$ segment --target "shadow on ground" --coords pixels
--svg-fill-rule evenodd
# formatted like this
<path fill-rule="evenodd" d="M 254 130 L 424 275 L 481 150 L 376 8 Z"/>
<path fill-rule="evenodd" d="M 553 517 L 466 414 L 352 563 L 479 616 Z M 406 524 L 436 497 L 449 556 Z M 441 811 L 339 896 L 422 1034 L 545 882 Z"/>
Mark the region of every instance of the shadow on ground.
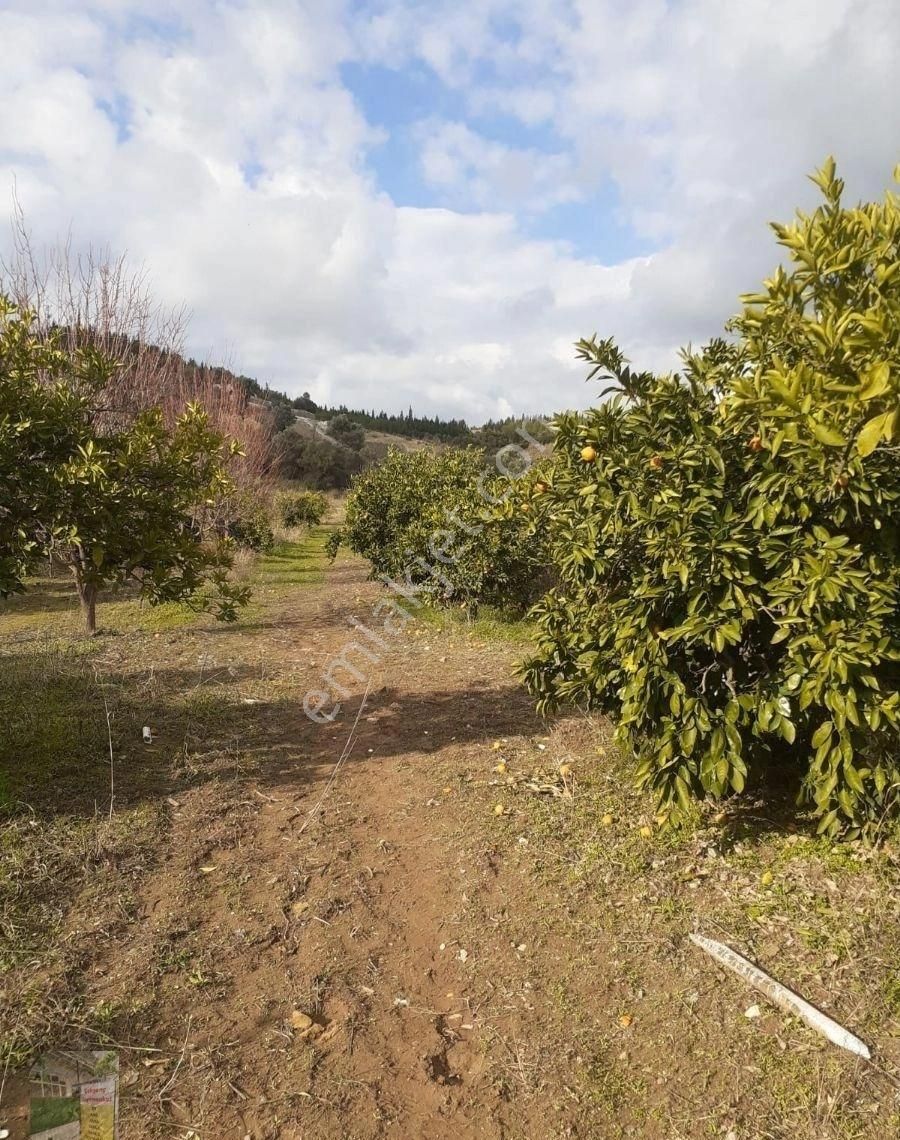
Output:
<path fill-rule="evenodd" d="M 259 788 L 303 784 L 331 767 L 344 747 L 360 703 L 360 692 L 349 696 L 338 720 L 316 725 L 303 713 L 303 691 L 275 679 L 261 683 L 259 668 L 244 665 L 216 668 L 202 676 L 196 668 L 174 668 L 95 674 L 91 660 L 51 650 L 18 653 L 0 658 L 3 682 L 0 692 L 0 801 L 8 812 L 27 808 L 41 815 L 91 816 L 109 808 L 111 768 L 117 809 L 176 795 L 182 789 L 214 780 L 240 780 Z M 536 716 L 526 694 L 510 682 L 495 687 L 419 692 L 386 688 L 370 693 L 348 762 L 433 753 L 452 744 L 493 741 L 499 736 L 547 731 L 547 724 Z M 146 746 L 141 735 L 145 725 L 152 729 L 153 743 Z M 272 697 L 247 697 L 245 693 L 272 690 Z"/>

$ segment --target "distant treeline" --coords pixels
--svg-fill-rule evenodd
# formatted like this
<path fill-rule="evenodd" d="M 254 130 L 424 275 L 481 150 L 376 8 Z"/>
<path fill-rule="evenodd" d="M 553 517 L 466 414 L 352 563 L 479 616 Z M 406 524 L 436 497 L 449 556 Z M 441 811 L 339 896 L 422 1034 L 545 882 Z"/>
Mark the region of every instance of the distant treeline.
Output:
<path fill-rule="evenodd" d="M 411 438 L 432 439 L 463 443 L 472 441 L 472 431 L 463 419 L 443 420 L 439 417 L 415 416 L 411 407 L 406 414 L 398 414 L 350 409 L 344 405 L 334 408 L 323 408 L 317 413 L 319 418 L 331 418 L 338 415 L 345 415 L 367 429 Z"/>
<path fill-rule="evenodd" d="M 475 444 L 493 452 L 510 443 L 523 444 L 526 440 L 518 429 L 523 428 L 538 442 L 545 443 L 553 437 L 547 425 L 549 417 L 533 417 L 511 416 L 504 419 L 487 421 L 482 427 L 473 429 L 462 419 L 444 419 L 440 417 L 416 416 L 411 406 L 406 413 L 389 413 L 384 411 L 353 409 L 344 404 L 333 407 L 316 405 L 307 391 L 295 398 L 262 386 L 251 377 L 237 377 L 251 396 L 267 402 L 273 408 L 280 430 L 290 425 L 295 412 L 304 412 L 319 420 L 332 420 L 339 416 L 347 418 L 365 429 L 414 439 L 435 440 L 460 446 Z"/>
<path fill-rule="evenodd" d="M 352 409 L 343 404 L 335 407 L 317 405 L 306 391 L 296 399 L 261 385 L 252 377 L 238 376 L 250 395 L 265 401 L 273 407 L 280 420 L 286 411 L 307 413 L 318 419 L 329 420 L 339 415 L 346 416 L 364 428 L 410 438 L 436 439 L 448 442 L 472 442 L 472 432 L 464 420 L 444 420 L 439 417 L 414 416 L 411 406 L 406 414 L 396 414 L 383 411 Z"/>

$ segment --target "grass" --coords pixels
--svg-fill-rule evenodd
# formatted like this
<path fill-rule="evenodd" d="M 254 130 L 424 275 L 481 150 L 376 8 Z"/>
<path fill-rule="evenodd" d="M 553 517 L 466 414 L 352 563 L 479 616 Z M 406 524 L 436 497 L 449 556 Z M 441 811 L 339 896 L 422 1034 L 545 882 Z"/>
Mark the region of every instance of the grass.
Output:
<path fill-rule="evenodd" d="M 258 582 L 263 587 L 308 586 L 319 584 L 324 580 L 325 567 L 324 556 L 324 547 L 333 526 L 323 525 L 313 529 L 297 540 L 285 540 L 278 542 L 273 550 L 261 556 L 258 565 Z"/>
<path fill-rule="evenodd" d="M 457 634 L 473 640 L 488 642 L 499 642 L 525 647 L 533 644 L 536 634 L 536 627 L 528 618 L 510 614 L 494 607 L 481 607 L 475 617 L 469 617 L 463 609 L 427 605 L 416 611 L 416 617 L 424 624 L 438 632 Z"/>
<path fill-rule="evenodd" d="M 30 1124 L 31 1134 L 35 1133 L 64 1125 L 79 1120 L 80 1100 L 76 1098 L 31 1098 L 31 1120 Z"/>
<path fill-rule="evenodd" d="M 615 752 L 602 725 L 595 725 L 591 749 L 554 755 L 553 736 L 540 757 L 529 740 L 509 740 L 500 753 L 508 770 L 471 793 L 481 801 L 470 812 L 491 822 L 492 846 L 506 847 L 528 876 L 541 918 L 529 917 L 533 937 L 548 936 L 570 948 L 563 972 L 543 983 L 576 1040 L 589 1039 L 595 1051 L 584 1072 L 590 1100 L 625 1132 L 626 1124 L 639 1136 L 652 1118 L 672 1137 L 739 1135 L 802 1140 L 851 1140 L 900 1134 L 900 1072 L 893 1043 L 900 1034 L 900 993 L 895 965 L 900 958 L 900 855 L 890 843 L 876 850 L 855 843 L 828 845 L 801 822 L 792 828 L 764 826 L 765 805 L 748 803 L 726 810 L 724 822 L 714 807 L 700 806 L 689 824 L 676 831 L 659 828 L 647 798 L 633 789 L 626 762 Z M 695 928 L 729 943 L 860 1035 L 875 1048 L 876 1065 L 863 1066 L 729 976 L 719 974 L 686 939 Z M 623 1008 L 635 1016 L 627 1051 L 603 1050 L 598 1025 L 604 990 L 594 991 L 595 967 L 591 947 L 605 946 L 615 968 L 608 1020 L 614 1023 Z M 697 1090 L 684 1083 L 674 1095 L 660 1093 L 684 1064 L 682 1052 L 707 1083 L 700 1100 L 708 1132 L 698 1131 Z M 561 759 L 574 766 L 568 795 L 535 795 L 528 785 L 535 782 L 567 790 L 556 770 Z M 760 1022 L 748 1021 L 742 1011 L 756 1001 L 764 1008 Z M 499 797 L 508 810 L 499 821 L 491 819 L 491 807 Z M 755 809 L 761 822 L 754 830 L 747 823 Z"/>
<path fill-rule="evenodd" d="M 31 581 L 25 593 L 0 604 L 0 854 L 0 1056 L 14 1068 L 51 1044 L 72 1045 L 72 1033 L 104 1038 L 116 1016 L 108 1005 L 86 1006 L 82 997 L 82 970 L 96 950 L 132 922 L 135 885 L 164 848 L 173 822 L 167 796 L 200 782 L 226 780 L 253 767 L 240 748 L 249 737 L 241 699 L 265 673 L 265 665 L 252 665 L 235 656 L 244 630 L 252 630 L 268 604 L 323 581 L 326 527 L 294 541 L 287 540 L 248 569 L 256 598 L 234 626 L 222 626 L 182 605 L 146 606 L 129 590 L 110 592 L 98 609 L 100 636 L 85 638 L 72 585 L 60 578 Z M 142 726 L 151 725 L 159 742 L 149 749 L 142 740 Z M 201 985 L 212 975 L 207 970 L 190 984 Z"/>

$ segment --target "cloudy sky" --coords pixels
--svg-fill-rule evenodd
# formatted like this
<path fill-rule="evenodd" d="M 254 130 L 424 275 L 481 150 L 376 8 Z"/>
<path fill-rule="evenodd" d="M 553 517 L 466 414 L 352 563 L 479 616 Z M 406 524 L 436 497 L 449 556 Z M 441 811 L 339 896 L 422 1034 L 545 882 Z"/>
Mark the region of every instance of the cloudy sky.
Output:
<path fill-rule="evenodd" d="M 0 0 L 0 192 L 10 201 L 13 180 L 36 239 L 52 242 L 71 228 L 76 243 L 105 243 L 147 266 L 159 297 L 191 308 L 189 346 L 195 355 L 222 360 L 294 395 L 308 389 L 319 400 L 483 418 L 585 404 L 591 397 L 571 345 L 582 334 L 614 335 L 640 366 L 670 367 L 678 344 L 709 338 L 779 257 L 764 223 L 815 201 L 804 175 L 834 152 L 853 198 L 882 194 L 900 157 L 900 13 L 896 0 L 304 0 L 190 0 Z"/>

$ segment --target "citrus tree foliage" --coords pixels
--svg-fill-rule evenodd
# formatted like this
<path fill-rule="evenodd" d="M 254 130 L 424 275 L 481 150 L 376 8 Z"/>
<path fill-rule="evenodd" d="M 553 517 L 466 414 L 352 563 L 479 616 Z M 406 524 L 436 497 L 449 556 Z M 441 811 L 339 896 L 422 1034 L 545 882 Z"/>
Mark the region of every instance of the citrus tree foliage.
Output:
<path fill-rule="evenodd" d="M 23 579 L 54 534 L 46 523 L 54 514 L 63 489 L 62 472 L 65 464 L 73 460 L 88 431 L 90 419 L 89 391 L 103 384 L 109 373 L 105 363 L 96 353 L 86 350 L 69 353 L 62 350 L 56 340 L 41 340 L 35 333 L 31 314 L 19 310 L 0 294 L 0 597 L 23 588 Z"/>
<path fill-rule="evenodd" d="M 254 552 L 271 552 L 275 546 L 275 537 L 273 532 L 267 495 L 262 488 L 249 484 L 234 490 L 233 494 L 221 499 L 220 520 L 214 529 L 219 535 L 227 535 L 237 547 Z"/>
<path fill-rule="evenodd" d="M 158 409 L 143 412 L 122 430 L 99 430 L 95 406 L 116 365 L 92 349 L 64 351 L 52 337 L 42 339 L 33 334 L 30 316 L 1 301 L 0 312 L 0 590 L 18 589 L 36 555 L 50 553 L 69 567 L 74 576 L 88 632 L 95 632 L 97 592 L 105 585 L 136 580 L 148 602 L 189 601 L 230 621 L 249 593 L 229 581 L 230 543 L 204 539 L 204 515 L 233 489 L 224 467 L 236 448 L 212 430 L 202 408 L 191 404 L 170 429 Z"/>
<path fill-rule="evenodd" d="M 392 448 L 383 462 L 355 477 L 348 500 L 345 524 L 330 540 L 333 555 L 342 542 L 371 562 L 373 575 L 422 586 L 434 601 L 445 604 L 452 602 L 474 609 L 481 603 L 521 610 L 533 600 L 547 584 L 538 538 L 528 533 L 517 515 L 486 525 L 493 505 L 508 497 L 515 481 L 488 467 L 480 450 L 472 448 L 434 453 L 423 450 L 408 453 Z"/>
<path fill-rule="evenodd" d="M 328 501 L 322 493 L 313 491 L 281 491 L 276 494 L 274 500 L 274 510 L 277 521 L 284 527 L 316 526 L 321 522 L 328 508 Z"/>
<path fill-rule="evenodd" d="M 900 199 L 889 193 L 884 201 L 845 209 L 832 161 L 814 178 L 825 199 L 815 212 L 774 230 L 790 264 L 777 270 L 729 326 L 735 337 L 685 354 L 681 376 L 632 372 L 612 341 L 581 341 L 578 355 L 611 384 L 605 401 L 587 414 L 560 417 L 555 452 L 535 501 L 561 582 L 536 607 L 542 637 L 523 674 L 543 710 L 571 700 L 615 714 L 619 741 L 636 757 L 639 779 L 675 814 L 697 796 L 737 791 L 769 765 L 795 767 L 801 778 L 800 800 L 812 807 L 823 833 L 870 831 L 897 802 L 900 789 L 900 251 Z"/>

